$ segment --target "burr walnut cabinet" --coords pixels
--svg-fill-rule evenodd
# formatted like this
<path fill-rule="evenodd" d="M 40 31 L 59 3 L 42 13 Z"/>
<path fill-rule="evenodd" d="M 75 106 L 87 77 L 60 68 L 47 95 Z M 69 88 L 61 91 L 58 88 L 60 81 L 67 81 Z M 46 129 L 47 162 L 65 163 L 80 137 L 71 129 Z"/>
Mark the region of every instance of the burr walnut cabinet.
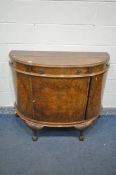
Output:
<path fill-rule="evenodd" d="M 84 140 L 83 132 L 85 128 L 92 124 L 93 121 L 99 117 L 102 106 L 101 103 L 103 94 L 107 71 L 109 66 L 109 56 L 107 53 L 73 52 L 62 52 L 40 51 L 10 51 L 10 64 L 12 68 L 13 78 L 14 82 L 16 99 L 15 106 L 16 112 L 27 124 L 33 131 L 33 140 L 37 140 L 38 136 L 37 131 L 45 126 L 50 127 L 73 127 L 77 128 L 80 132 L 80 140 Z"/>

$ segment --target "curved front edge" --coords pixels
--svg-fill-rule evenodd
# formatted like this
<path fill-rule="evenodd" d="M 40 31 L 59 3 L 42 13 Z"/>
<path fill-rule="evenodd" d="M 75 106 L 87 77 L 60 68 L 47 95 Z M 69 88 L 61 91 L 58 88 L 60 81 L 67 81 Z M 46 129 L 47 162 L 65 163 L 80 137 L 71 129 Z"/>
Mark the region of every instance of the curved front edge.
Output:
<path fill-rule="evenodd" d="M 31 119 L 30 119 L 26 116 L 25 116 L 18 111 L 16 107 L 15 110 L 16 108 L 16 113 L 19 115 L 21 119 L 25 121 L 28 126 L 32 128 L 39 129 L 43 127 L 59 127 L 57 128 L 64 127 L 74 127 L 80 130 L 83 129 L 84 129 L 90 126 L 99 116 L 100 115 L 95 116 L 91 119 L 87 120 L 84 120 L 80 122 L 63 123 L 59 123 L 45 122 L 41 122 Z"/>

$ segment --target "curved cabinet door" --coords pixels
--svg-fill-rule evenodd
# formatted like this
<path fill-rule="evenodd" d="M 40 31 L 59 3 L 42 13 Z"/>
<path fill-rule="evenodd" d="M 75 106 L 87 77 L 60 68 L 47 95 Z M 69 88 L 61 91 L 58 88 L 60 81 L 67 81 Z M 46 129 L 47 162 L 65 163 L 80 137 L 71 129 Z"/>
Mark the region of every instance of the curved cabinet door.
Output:
<path fill-rule="evenodd" d="M 98 115 L 99 115 L 102 105 L 101 105 L 103 93 L 105 84 L 106 78 L 107 73 L 99 75 L 98 75 L 91 78 L 90 89 L 88 103 L 86 117 L 86 119 L 89 119 L 94 117 Z"/>
<path fill-rule="evenodd" d="M 14 77 L 16 77 L 15 82 L 16 80 L 15 86 L 16 84 L 16 99 L 17 99 L 16 103 L 18 111 L 22 114 L 29 117 L 29 118 L 33 118 L 33 112 L 32 99 L 31 84 L 31 77 L 27 75 L 20 73 L 16 72 L 16 76 Z"/>
<path fill-rule="evenodd" d="M 40 121 L 44 122 L 63 123 L 74 122 L 83 120 L 85 117 L 85 112 L 86 108 L 88 91 L 89 83 L 90 78 L 77 78 L 79 79 L 73 78 L 67 78 L 69 79 L 63 78 L 50 78 L 46 77 L 42 78 L 38 77 L 32 77 L 32 87 L 34 103 L 33 105 L 34 109 L 34 119 Z"/>

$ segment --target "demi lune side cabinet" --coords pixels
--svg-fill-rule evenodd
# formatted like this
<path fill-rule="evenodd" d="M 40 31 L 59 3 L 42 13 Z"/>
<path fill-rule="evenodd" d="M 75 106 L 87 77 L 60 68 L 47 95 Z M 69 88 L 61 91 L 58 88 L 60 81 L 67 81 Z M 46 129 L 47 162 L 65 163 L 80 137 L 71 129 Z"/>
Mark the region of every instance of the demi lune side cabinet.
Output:
<path fill-rule="evenodd" d="M 11 51 L 9 55 L 10 57 L 10 64 L 12 68 L 16 99 L 15 106 L 16 112 L 27 124 L 33 131 L 33 135 L 32 137 L 34 141 L 38 139 L 37 131 L 45 126 L 50 127 L 73 127 L 77 128 L 80 132 L 79 140 L 85 139 L 83 133 L 84 129 L 91 125 L 93 121 L 99 117 L 102 106 L 102 99 L 106 78 L 107 73 L 109 66 L 109 54 L 102 52 L 63 52 L 41 51 Z"/>

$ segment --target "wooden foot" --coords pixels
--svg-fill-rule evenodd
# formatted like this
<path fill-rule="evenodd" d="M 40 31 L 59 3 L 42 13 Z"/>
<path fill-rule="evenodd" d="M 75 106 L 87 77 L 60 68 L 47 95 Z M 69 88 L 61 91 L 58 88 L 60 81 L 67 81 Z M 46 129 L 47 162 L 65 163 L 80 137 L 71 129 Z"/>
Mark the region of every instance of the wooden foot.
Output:
<path fill-rule="evenodd" d="M 33 130 L 33 134 L 32 139 L 33 141 L 37 141 L 38 139 L 37 130 Z"/>
<path fill-rule="evenodd" d="M 27 124 L 33 132 L 32 139 L 33 141 L 37 141 L 38 139 L 38 131 L 39 131 L 45 126 L 41 125 L 43 126 L 38 126 L 36 127 L 31 124 L 28 122 Z"/>
<path fill-rule="evenodd" d="M 15 109 L 15 116 L 18 117 L 19 117 L 19 116 L 16 111 Z"/>
<path fill-rule="evenodd" d="M 84 140 L 84 131 L 82 130 L 80 130 L 80 133 L 79 140 L 82 141 Z"/>
<path fill-rule="evenodd" d="M 17 113 L 14 114 L 16 115 L 14 116 L 19 117 Z"/>

